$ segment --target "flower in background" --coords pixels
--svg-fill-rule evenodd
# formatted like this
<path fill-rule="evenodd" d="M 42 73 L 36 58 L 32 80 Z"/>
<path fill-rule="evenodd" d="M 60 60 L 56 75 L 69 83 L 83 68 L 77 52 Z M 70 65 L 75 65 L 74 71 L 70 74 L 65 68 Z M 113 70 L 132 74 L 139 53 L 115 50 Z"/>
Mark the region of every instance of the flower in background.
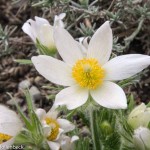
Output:
<path fill-rule="evenodd" d="M 150 130 L 148 128 L 142 127 L 140 127 L 134 131 L 133 141 L 136 148 L 136 150 L 149 150 L 150 148 Z"/>
<path fill-rule="evenodd" d="M 48 56 L 41 55 L 32 57 L 32 61 L 35 67 L 40 74 L 53 83 L 65 86 L 70 86 L 57 93 L 54 105 L 57 106 L 62 105 L 66 105 L 69 110 L 74 109 L 86 103 L 89 95 L 99 104 L 104 107 L 114 109 L 123 109 L 127 108 L 127 100 L 124 91 L 117 84 L 111 81 L 116 81 L 125 79 L 130 77 L 141 71 L 145 68 L 150 64 L 150 56 L 143 55 L 139 54 L 133 54 L 121 56 L 116 57 L 108 61 L 110 57 L 112 50 L 113 39 L 112 35 L 112 31 L 107 20 L 95 33 L 91 39 L 89 43 L 86 56 L 83 55 L 81 49 L 80 44 L 75 41 L 69 33 L 65 29 L 57 27 L 54 31 L 54 40 L 58 51 L 64 61 L 64 62 Z"/>
<path fill-rule="evenodd" d="M 30 37 L 37 46 L 42 52 L 40 53 L 45 54 L 52 54 L 56 52 L 56 48 L 53 37 L 53 27 L 46 19 L 35 16 L 35 21 L 31 19 L 27 20 L 24 24 L 22 28 L 23 31 L 30 36 Z M 54 26 L 59 27 L 64 27 L 64 24 L 62 20 L 65 16 L 65 13 L 63 13 L 55 17 L 54 22 Z"/>
<path fill-rule="evenodd" d="M 23 125 L 17 114 L 13 111 L 2 105 L 0 105 L 0 148 L 3 147 L 3 150 L 6 149 L 8 149 L 14 142 L 16 136 L 21 130 L 23 126 Z"/>
<path fill-rule="evenodd" d="M 59 150 L 61 145 L 60 142 L 61 139 L 62 141 L 62 134 L 70 131 L 74 130 L 75 126 L 70 122 L 68 120 L 64 119 L 57 118 L 58 112 L 56 110 L 52 109 L 47 113 L 46 113 L 44 109 L 40 109 L 40 108 L 36 110 L 36 113 L 40 120 L 43 126 L 44 134 L 47 139 L 48 144 L 52 150 Z"/>
<path fill-rule="evenodd" d="M 142 104 L 133 109 L 129 115 L 128 120 L 128 124 L 130 125 L 135 129 L 141 126 L 146 127 L 148 127 L 148 125 L 150 122 L 150 109 L 149 107 L 145 107 L 147 106 L 143 103 Z"/>
<path fill-rule="evenodd" d="M 63 136 L 62 134 L 59 140 L 60 145 L 61 149 L 62 150 L 73 150 L 74 148 L 74 142 L 80 139 L 79 138 L 79 137 L 75 135 L 75 136 L 70 137 L 63 134 Z"/>

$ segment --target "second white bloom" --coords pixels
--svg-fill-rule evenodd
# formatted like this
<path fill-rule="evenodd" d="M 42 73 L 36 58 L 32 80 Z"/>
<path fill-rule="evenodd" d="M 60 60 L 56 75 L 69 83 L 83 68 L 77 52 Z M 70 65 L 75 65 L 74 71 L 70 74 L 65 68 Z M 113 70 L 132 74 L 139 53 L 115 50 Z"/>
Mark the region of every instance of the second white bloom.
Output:
<path fill-rule="evenodd" d="M 64 140 L 62 139 L 62 135 L 60 134 L 65 133 L 71 131 L 75 128 L 75 127 L 72 123 L 65 119 L 63 119 L 57 118 L 58 113 L 56 113 L 58 112 L 52 109 L 47 113 L 46 113 L 44 109 L 38 109 L 37 108 L 36 113 L 40 120 L 43 126 L 43 128 L 45 136 L 47 139 L 48 144 L 52 150 L 59 150 L 61 146 L 61 145 L 60 141 Z"/>

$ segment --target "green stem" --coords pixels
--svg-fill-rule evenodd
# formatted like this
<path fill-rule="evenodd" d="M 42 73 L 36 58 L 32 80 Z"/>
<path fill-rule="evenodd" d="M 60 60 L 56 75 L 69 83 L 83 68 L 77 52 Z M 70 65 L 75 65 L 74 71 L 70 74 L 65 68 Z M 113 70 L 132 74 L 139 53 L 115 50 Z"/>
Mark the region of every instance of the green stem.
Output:
<path fill-rule="evenodd" d="M 92 138 L 94 150 L 100 150 L 97 145 L 96 142 L 96 138 L 94 124 L 94 117 L 92 116 L 94 116 L 92 108 L 89 112 L 90 120 L 90 125 Z"/>

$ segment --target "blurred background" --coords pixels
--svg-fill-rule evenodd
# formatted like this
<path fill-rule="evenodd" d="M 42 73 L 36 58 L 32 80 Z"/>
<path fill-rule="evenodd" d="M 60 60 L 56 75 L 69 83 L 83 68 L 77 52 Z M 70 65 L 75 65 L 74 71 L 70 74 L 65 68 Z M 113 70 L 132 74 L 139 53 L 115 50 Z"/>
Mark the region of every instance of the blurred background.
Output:
<path fill-rule="evenodd" d="M 0 75 L 0 102 L 10 106 L 14 108 L 14 102 L 10 98 L 7 93 L 8 92 L 12 94 L 20 105 L 22 105 L 22 108 L 25 112 L 26 107 L 23 94 L 20 89 L 25 87 L 27 85 L 34 100 L 37 107 L 44 107 L 47 111 L 52 104 L 53 97 L 59 90 L 56 85 L 53 85 L 38 74 L 32 65 L 26 65 L 15 62 L 14 59 L 29 59 L 33 56 L 37 55 L 36 47 L 28 35 L 24 34 L 21 28 L 23 24 L 30 18 L 34 19 L 35 16 L 46 18 L 53 26 L 54 16 L 62 13 L 66 13 L 66 17 L 64 18 L 65 28 L 72 34 L 74 38 L 92 36 L 95 31 L 107 20 L 109 20 L 112 28 L 114 37 L 113 56 L 125 54 L 135 53 L 150 55 L 150 0 L 31 0 L 0 0 Z M 128 95 L 131 93 L 134 97 L 137 103 L 143 102 L 147 103 L 150 102 L 150 66 L 134 78 L 124 81 L 125 85 L 124 89 Z"/>

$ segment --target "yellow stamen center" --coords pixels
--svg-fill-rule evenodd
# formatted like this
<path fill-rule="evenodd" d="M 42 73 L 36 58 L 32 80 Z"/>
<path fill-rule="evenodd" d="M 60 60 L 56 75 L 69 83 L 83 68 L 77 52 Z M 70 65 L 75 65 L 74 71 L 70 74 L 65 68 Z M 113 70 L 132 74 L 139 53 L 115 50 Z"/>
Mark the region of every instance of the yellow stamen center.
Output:
<path fill-rule="evenodd" d="M 72 75 L 75 80 L 81 87 L 90 89 L 94 89 L 101 85 L 103 82 L 104 77 L 105 73 L 103 68 L 101 66 L 96 59 L 92 58 L 83 58 L 85 59 L 78 60 L 74 66 L 73 67 L 72 71 Z"/>
<path fill-rule="evenodd" d="M 0 133 L 0 144 L 1 144 L 11 139 L 13 137 L 11 136 L 6 134 Z"/>
<path fill-rule="evenodd" d="M 51 127 L 51 132 L 49 136 L 46 138 L 50 141 L 52 141 L 56 139 L 59 133 L 59 129 L 60 127 L 57 121 L 51 118 L 46 118 L 45 120 L 47 124 Z"/>

